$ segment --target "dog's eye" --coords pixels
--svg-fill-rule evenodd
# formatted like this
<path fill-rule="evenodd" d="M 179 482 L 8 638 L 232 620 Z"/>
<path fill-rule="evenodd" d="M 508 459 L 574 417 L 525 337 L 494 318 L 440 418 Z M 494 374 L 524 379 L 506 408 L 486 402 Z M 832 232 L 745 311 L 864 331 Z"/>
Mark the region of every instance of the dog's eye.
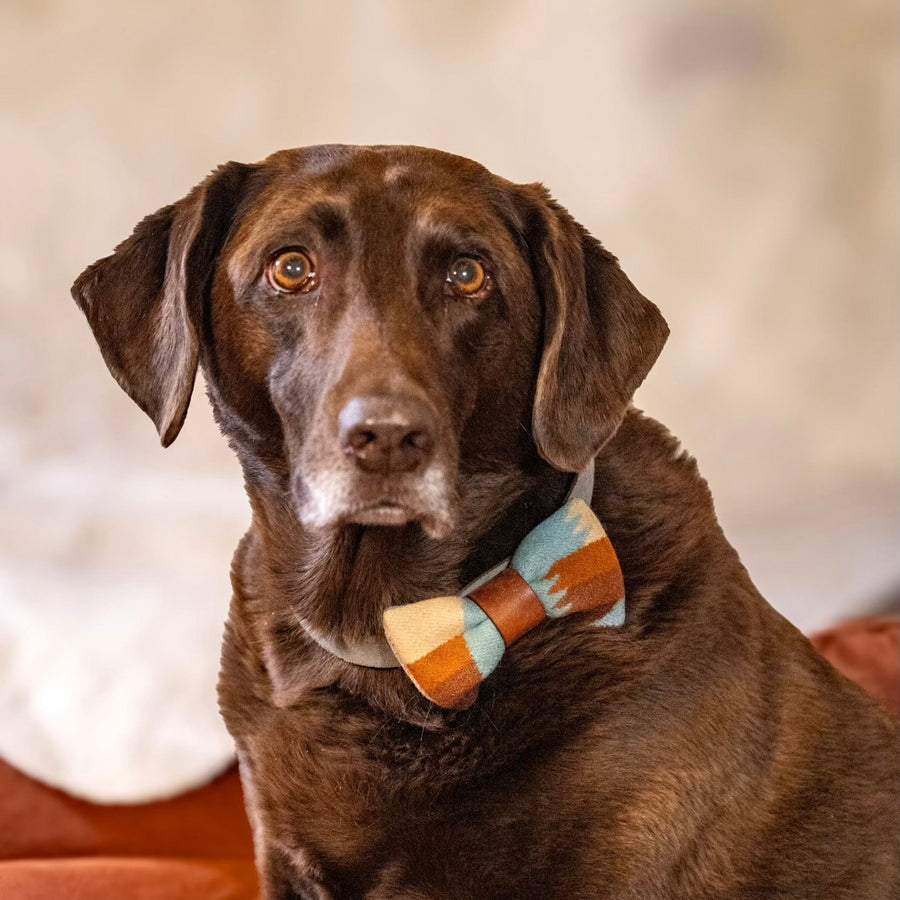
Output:
<path fill-rule="evenodd" d="M 312 259 L 304 252 L 297 249 L 289 249 L 281 252 L 272 260 L 267 269 L 267 277 L 271 285 L 279 291 L 291 293 L 310 291 L 315 285 L 316 277 Z"/>
<path fill-rule="evenodd" d="M 454 290 L 465 296 L 471 296 L 478 293 L 486 285 L 487 275 L 483 266 L 478 260 L 472 257 L 462 256 L 454 261 L 448 272 L 446 280 Z"/>

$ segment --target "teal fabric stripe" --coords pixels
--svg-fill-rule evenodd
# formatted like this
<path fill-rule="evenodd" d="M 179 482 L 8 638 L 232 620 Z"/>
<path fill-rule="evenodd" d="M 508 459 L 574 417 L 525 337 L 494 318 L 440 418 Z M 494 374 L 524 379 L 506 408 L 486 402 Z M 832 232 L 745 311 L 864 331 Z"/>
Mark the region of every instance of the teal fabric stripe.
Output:
<path fill-rule="evenodd" d="M 491 620 L 474 601 L 465 598 L 463 602 L 464 626 L 464 637 L 474 662 L 482 677 L 486 677 L 496 668 L 505 649 L 505 644 L 499 631 Z"/>
<path fill-rule="evenodd" d="M 616 627 L 624 625 L 625 621 L 625 600 L 624 597 L 617 601 L 613 607 L 603 616 L 592 623 L 594 626 L 603 627 Z"/>
<path fill-rule="evenodd" d="M 529 533 L 515 551 L 510 564 L 529 583 L 543 606 L 548 617 L 556 618 L 566 614 L 557 605 L 562 598 L 560 592 L 554 595 L 550 593 L 556 578 L 548 579 L 543 578 L 556 561 L 576 551 L 586 544 L 586 530 L 581 528 L 578 517 L 570 514 L 570 504 L 567 503 Z"/>

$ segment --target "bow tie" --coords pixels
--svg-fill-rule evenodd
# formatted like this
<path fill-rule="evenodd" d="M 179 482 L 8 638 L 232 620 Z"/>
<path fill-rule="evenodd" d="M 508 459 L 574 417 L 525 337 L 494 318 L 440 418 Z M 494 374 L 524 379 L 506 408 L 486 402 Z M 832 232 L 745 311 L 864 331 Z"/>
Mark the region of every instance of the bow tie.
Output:
<path fill-rule="evenodd" d="M 463 597 L 438 597 L 386 609 L 383 618 L 385 633 L 392 652 L 421 693 L 441 707 L 463 709 L 474 703 L 479 684 L 495 670 L 507 646 L 541 622 L 575 613 L 593 612 L 595 626 L 622 626 L 625 614 L 624 583 L 616 555 L 599 521 L 585 501 L 576 496 L 531 531 L 517 548 L 505 569 Z"/>

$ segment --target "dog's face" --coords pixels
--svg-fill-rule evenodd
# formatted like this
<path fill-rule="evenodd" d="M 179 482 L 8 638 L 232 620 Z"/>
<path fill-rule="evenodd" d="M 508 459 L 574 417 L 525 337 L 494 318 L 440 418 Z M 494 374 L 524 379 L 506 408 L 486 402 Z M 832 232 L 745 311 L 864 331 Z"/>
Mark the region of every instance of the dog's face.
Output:
<path fill-rule="evenodd" d="M 367 525 L 400 525 L 415 519 L 432 535 L 444 535 L 454 526 L 461 441 L 475 425 L 490 439 L 479 443 L 504 460 L 515 454 L 523 436 L 516 423 L 527 411 L 541 324 L 528 264 L 504 220 L 495 180 L 479 166 L 449 156 L 420 152 L 377 153 L 345 150 L 287 156 L 229 237 L 218 259 L 211 294 L 210 340 L 227 381 L 253 379 L 276 411 L 291 474 L 291 489 L 301 521 L 314 528 L 352 522 Z"/>
<path fill-rule="evenodd" d="M 179 202 L 145 219 L 115 253 L 84 271 L 72 292 L 85 312 L 113 375 L 156 422 L 165 445 L 175 439 L 186 412 L 198 360 L 202 360 L 218 420 L 240 456 L 250 479 L 274 479 L 289 493 L 301 523 L 315 529 L 349 524 L 395 526 L 417 521 L 432 537 L 443 537 L 455 527 L 460 478 L 539 455 L 561 470 L 580 470 L 614 432 L 634 391 L 661 350 L 667 330 L 656 308 L 636 291 L 613 259 L 536 185 L 516 186 L 463 158 L 420 148 L 323 147 L 277 153 L 259 165 L 226 164 Z"/>

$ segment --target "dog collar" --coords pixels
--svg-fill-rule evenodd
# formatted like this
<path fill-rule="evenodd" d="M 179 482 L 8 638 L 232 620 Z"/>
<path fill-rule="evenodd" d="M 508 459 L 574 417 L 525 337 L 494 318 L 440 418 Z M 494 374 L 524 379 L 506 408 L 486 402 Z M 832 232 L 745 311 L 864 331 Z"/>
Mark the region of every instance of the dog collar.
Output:
<path fill-rule="evenodd" d="M 411 667 L 417 664 L 408 657 L 417 652 L 423 642 L 411 643 L 400 637 L 405 625 L 399 619 L 415 620 L 422 604 L 431 604 L 433 610 L 435 600 L 450 601 L 464 605 L 466 600 L 476 609 L 482 609 L 469 596 L 485 592 L 513 565 L 512 569 L 506 580 L 511 581 L 512 570 L 520 572 L 523 549 L 529 544 L 546 544 L 548 539 L 552 541 L 552 523 L 558 517 L 574 516 L 573 509 L 583 518 L 585 509 L 593 517 L 589 509 L 594 487 L 594 463 L 592 459 L 586 468 L 575 478 L 562 507 L 530 532 L 513 555 L 496 564 L 463 588 L 459 598 L 437 598 L 387 609 L 385 615 L 386 632 L 390 628 L 391 639 L 378 637 L 351 643 L 333 639 L 321 634 L 306 620 L 301 619 L 302 626 L 311 639 L 326 651 L 344 661 L 362 667 L 378 669 L 404 668 L 412 678 Z M 578 531 L 582 544 L 593 543 L 584 540 L 585 536 L 601 534 L 608 545 L 602 529 L 594 516 L 596 527 L 590 532 Z M 564 614 L 555 609 L 547 615 L 554 617 Z M 419 664 L 417 670 L 427 669 L 427 664 Z M 495 598 L 500 595 L 497 590 L 489 593 Z M 419 688 L 425 692 L 419 682 L 413 678 Z M 480 629 L 487 634 L 490 627 Z M 543 526 L 551 526 L 542 533 Z M 612 620 L 609 624 L 622 624 Z M 518 590 L 520 598 L 524 592 Z M 508 642 L 503 638 L 504 647 Z M 502 637 L 502 629 L 497 633 Z"/>

